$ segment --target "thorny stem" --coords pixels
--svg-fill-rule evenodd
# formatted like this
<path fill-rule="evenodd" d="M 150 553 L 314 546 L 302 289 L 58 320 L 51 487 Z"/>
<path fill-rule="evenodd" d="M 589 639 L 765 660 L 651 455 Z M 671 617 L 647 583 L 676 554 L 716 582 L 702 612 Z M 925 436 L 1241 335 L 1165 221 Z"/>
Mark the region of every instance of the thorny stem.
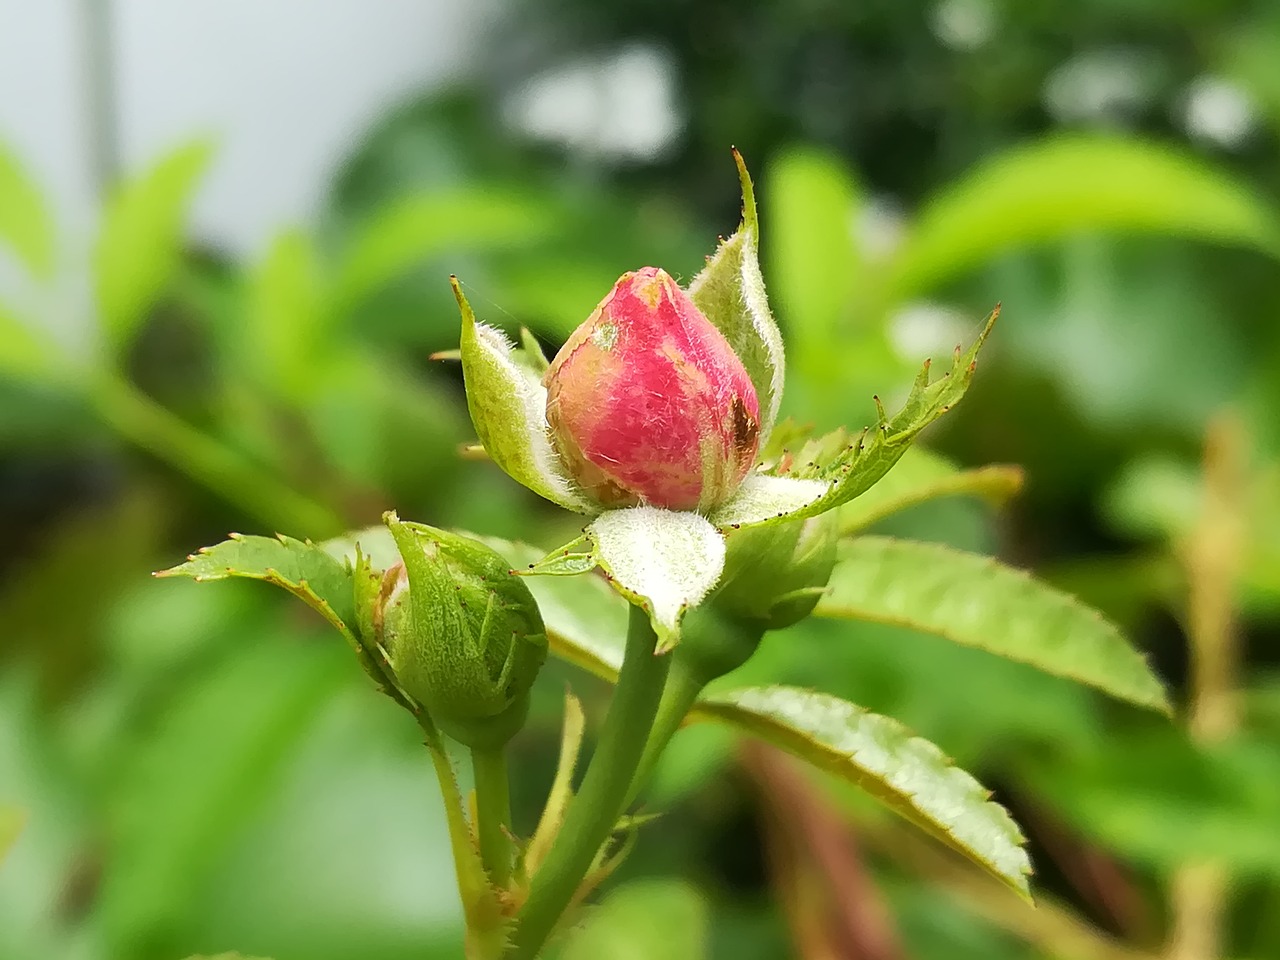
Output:
<path fill-rule="evenodd" d="M 614 695 L 581 787 L 567 809 L 563 824 L 543 864 L 532 879 L 528 898 L 519 913 L 508 960 L 533 960 L 546 942 L 621 815 L 662 694 L 670 656 L 655 656 L 656 637 L 645 612 L 634 605 L 631 609 L 624 659 Z"/>
<path fill-rule="evenodd" d="M 1234 621 L 1234 596 L 1245 534 L 1240 509 L 1245 487 L 1245 442 L 1237 421 L 1224 417 L 1211 424 L 1206 440 L 1204 462 L 1204 503 L 1199 523 L 1184 547 L 1183 558 L 1188 580 L 1188 632 L 1191 666 L 1191 699 L 1188 718 L 1190 736 L 1200 744 L 1212 744 L 1230 737 L 1239 725 L 1235 692 L 1239 653 Z M 1168 960 L 1214 960 L 1220 955 L 1222 919 L 1228 880 L 1220 864 L 1202 862 L 1185 864 L 1173 877 L 1171 892 L 1173 927 L 1166 954 Z"/>
<path fill-rule="evenodd" d="M 471 753 L 476 799 L 477 831 L 482 862 L 494 888 L 505 888 L 510 881 L 513 850 L 510 835 L 510 795 L 506 757 L 502 747 L 494 749 L 473 748 Z"/>

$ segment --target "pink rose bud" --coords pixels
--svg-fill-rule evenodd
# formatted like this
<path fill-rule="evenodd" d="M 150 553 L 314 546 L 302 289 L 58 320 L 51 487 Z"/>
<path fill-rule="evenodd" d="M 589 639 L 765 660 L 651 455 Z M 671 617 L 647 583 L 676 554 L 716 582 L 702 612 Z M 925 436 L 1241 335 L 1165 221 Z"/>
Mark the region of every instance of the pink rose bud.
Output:
<path fill-rule="evenodd" d="M 618 507 L 644 504 L 678 510 L 707 509 L 725 500 L 736 490 L 754 461 L 759 439 L 759 404 L 754 385 L 728 342 L 665 271 L 648 267 L 624 275 L 583 325 L 574 332 L 546 372 L 547 416 L 555 446 L 571 474 L 600 505 Z"/>

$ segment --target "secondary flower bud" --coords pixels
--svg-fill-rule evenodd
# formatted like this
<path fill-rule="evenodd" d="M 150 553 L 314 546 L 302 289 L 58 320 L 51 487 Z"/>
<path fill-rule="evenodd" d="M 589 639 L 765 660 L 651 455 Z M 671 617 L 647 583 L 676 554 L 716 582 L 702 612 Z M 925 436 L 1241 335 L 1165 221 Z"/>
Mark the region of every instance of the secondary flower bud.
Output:
<path fill-rule="evenodd" d="M 644 504 L 678 510 L 707 509 L 727 499 L 738 487 L 755 459 L 759 436 L 759 402 L 752 381 L 729 343 L 666 272 L 651 266 L 623 276 L 582 326 L 570 337 L 546 373 L 547 419 L 556 449 L 570 474 L 601 506 L 616 507 Z"/>
<path fill-rule="evenodd" d="M 547 636 L 537 605 L 523 580 L 511 573 L 508 563 L 494 551 L 475 540 L 419 524 L 387 520 L 403 561 L 387 570 L 373 615 L 373 628 L 387 654 L 398 686 L 424 707 L 434 723 L 446 734 L 470 747 L 500 747 L 522 727 L 528 711 L 530 688 L 547 655 Z"/>

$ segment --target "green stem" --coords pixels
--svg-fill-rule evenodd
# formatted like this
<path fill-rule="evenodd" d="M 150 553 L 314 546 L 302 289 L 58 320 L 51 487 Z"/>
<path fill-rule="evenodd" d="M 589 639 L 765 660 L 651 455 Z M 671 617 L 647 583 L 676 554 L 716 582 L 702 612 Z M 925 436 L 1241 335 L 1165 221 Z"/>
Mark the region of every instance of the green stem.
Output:
<path fill-rule="evenodd" d="M 110 374 L 96 382 L 89 396 L 102 419 L 122 437 L 162 460 L 267 525 L 285 528 L 295 535 L 319 538 L 338 534 L 344 527 L 341 518 L 328 508 L 284 484 L 229 447 L 186 422 L 121 377 Z"/>
<path fill-rule="evenodd" d="M 626 802 L 628 806 L 634 801 L 652 774 L 661 755 L 695 703 L 705 684 L 678 659 L 673 663 L 656 715 L 630 788 Z"/>
<path fill-rule="evenodd" d="M 662 693 L 670 657 L 654 655 L 656 638 L 646 613 L 635 605 L 631 609 L 624 660 L 609 711 L 579 791 L 570 804 L 561 827 L 544 863 L 533 877 L 528 898 L 519 913 L 507 960 L 534 960 L 569 904 L 623 811 Z"/>
<path fill-rule="evenodd" d="M 504 749 L 499 747 L 494 749 L 472 748 L 471 755 L 476 796 L 477 818 L 477 830 L 482 861 L 494 887 L 505 888 L 510 881 L 513 851 L 510 836 L 510 796 L 507 766 Z"/>

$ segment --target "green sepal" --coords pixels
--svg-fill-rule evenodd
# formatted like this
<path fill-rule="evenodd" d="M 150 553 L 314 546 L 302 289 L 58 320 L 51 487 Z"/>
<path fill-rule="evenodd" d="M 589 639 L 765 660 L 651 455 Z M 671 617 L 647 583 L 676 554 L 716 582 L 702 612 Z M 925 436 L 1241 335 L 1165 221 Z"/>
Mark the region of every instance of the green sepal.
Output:
<path fill-rule="evenodd" d="M 742 527 L 790 521 L 815 516 L 840 507 L 865 492 L 889 472 L 924 429 L 960 402 L 972 381 L 978 354 L 999 315 L 999 306 L 989 315 L 981 333 L 968 350 L 956 349 L 951 370 L 935 381 L 930 380 L 930 361 L 925 362 L 902 409 L 890 418 L 877 396 L 878 421 L 853 440 L 842 430 L 806 442 L 797 453 L 778 453 L 772 444 L 766 451 L 771 471 L 757 476 L 827 484 L 826 490 L 799 507 L 793 507 L 797 488 L 792 485 L 781 486 L 775 500 L 744 483 L 742 491 L 712 514 L 712 520 L 720 527 L 730 523 Z"/>
<path fill-rule="evenodd" d="M 688 294 L 698 308 L 725 337 L 743 364 L 756 390 L 759 401 L 761 442 L 766 441 L 776 421 L 784 386 L 784 353 L 782 337 L 769 308 L 759 261 L 759 225 L 753 185 L 742 157 L 735 148 L 733 153 L 742 189 L 742 221 L 737 231 L 720 245 L 705 267 L 688 286 Z"/>
<path fill-rule="evenodd" d="M 546 357 L 529 355 L 515 348 L 501 331 L 478 322 L 456 278 L 450 278 L 462 317 L 460 353 L 469 412 L 481 444 L 491 459 L 513 479 L 547 499 L 567 509 L 587 513 L 596 512 L 589 501 L 565 473 L 550 441 L 546 421 L 546 393 L 537 368 Z"/>
<path fill-rule="evenodd" d="M 714 606 L 738 619 L 757 623 L 767 630 L 783 629 L 807 617 L 825 591 L 836 561 L 838 534 L 835 512 L 792 523 L 749 527 L 728 533 L 725 573 L 710 601 Z"/>
<path fill-rule="evenodd" d="M 598 566 L 616 591 L 647 613 L 658 637 L 657 653 L 664 653 L 679 643 L 682 620 L 686 612 L 707 597 L 720 578 L 725 559 L 725 540 L 712 524 L 696 513 L 643 506 L 606 511 L 585 528 L 584 535 L 545 556 L 520 573 L 562 576 L 585 573 Z"/>
<path fill-rule="evenodd" d="M 523 725 L 529 705 L 529 691 L 548 653 L 546 632 L 536 603 L 526 584 L 512 574 L 509 562 L 479 541 L 424 525 L 400 521 L 392 512 L 383 517 L 398 548 L 407 578 L 407 590 L 384 586 L 380 644 L 386 649 L 398 684 L 424 707 L 435 724 L 446 734 L 470 747 L 495 748 L 507 742 Z"/>

